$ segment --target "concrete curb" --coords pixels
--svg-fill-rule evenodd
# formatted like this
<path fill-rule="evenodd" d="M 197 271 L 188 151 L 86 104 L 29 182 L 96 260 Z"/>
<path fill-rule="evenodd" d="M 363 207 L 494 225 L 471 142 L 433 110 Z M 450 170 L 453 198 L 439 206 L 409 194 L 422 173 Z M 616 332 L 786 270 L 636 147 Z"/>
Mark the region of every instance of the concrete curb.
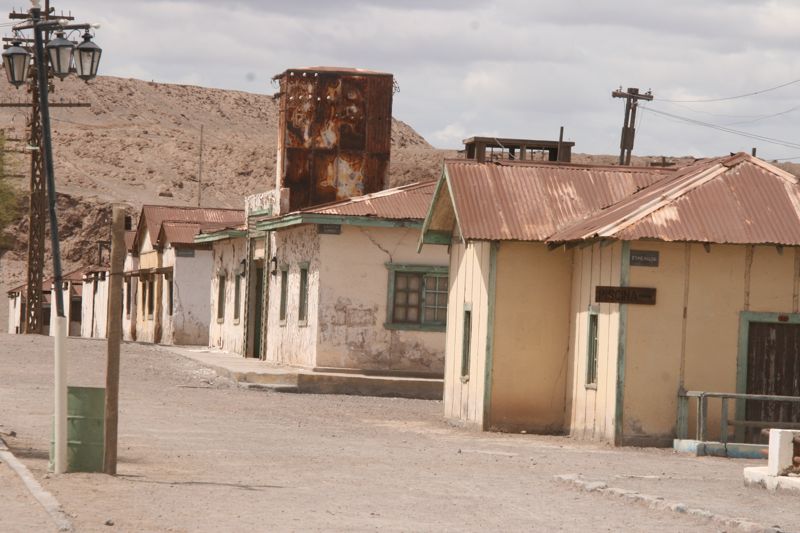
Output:
<path fill-rule="evenodd" d="M 683 503 L 666 500 L 661 497 L 644 494 L 632 490 L 610 487 L 605 482 L 586 480 L 575 474 L 553 476 L 555 480 L 566 483 L 580 490 L 587 492 L 592 492 L 608 496 L 620 497 L 627 501 L 647 506 L 648 508 L 661 511 L 666 511 L 706 519 L 723 526 L 736 528 L 749 533 L 782 533 L 781 529 L 773 526 L 769 527 L 742 519 L 722 515 L 703 509 L 689 507 Z"/>
<path fill-rule="evenodd" d="M 0 437 L 0 459 L 9 465 L 13 471 L 17 474 L 33 497 L 40 503 L 53 520 L 60 531 L 73 531 L 73 526 L 59 503 L 52 494 L 44 490 L 31 473 L 13 454 L 8 448 L 5 442 Z"/>

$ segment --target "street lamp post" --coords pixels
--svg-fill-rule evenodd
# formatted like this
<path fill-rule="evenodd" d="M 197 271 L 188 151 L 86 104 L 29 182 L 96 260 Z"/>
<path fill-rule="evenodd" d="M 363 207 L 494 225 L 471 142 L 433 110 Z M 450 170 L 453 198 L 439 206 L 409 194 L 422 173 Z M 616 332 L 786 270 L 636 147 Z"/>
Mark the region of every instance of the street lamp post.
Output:
<path fill-rule="evenodd" d="M 42 146 L 38 147 L 43 153 L 48 203 L 56 310 L 54 359 L 55 373 L 54 456 L 54 473 L 65 473 L 67 468 L 67 405 L 66 360 L 64 349 L 67 323 L 64 308 L 62 283 L 63 282 L 56 210 L 56 195 L 48 96 L 48 58 L 51 74 L 63 79 L 71 73 L 75 44 L 64 38 L 64 31 L 81 30 L 86 31 L 82 45 L 91 44 L 91 62 L 85 63 L 84 52 L 79 51 L 81 67 L 75 69 L 83 79 L 87 80 L 96 76 L 101 50 L 91 42 L 90 24 L 73 24 L 57 19 L 43 18 L 39 0 L 31 0 L 32 7 L 29 11 L 29 19 L 12 27 L 17 35 L 26 30 L 33 30 L 34 54 L 38 89 L 40 120 L 42 131 Z M 3 62 L 9 82 L 18 87 L 27 81 L 27 65 L 30 61 L 30 53 L 19 45 L 23 43 L 21 39 L 3 52 Z M 45 44 L 46 36 L 54 30 L 58 36 Z"/>

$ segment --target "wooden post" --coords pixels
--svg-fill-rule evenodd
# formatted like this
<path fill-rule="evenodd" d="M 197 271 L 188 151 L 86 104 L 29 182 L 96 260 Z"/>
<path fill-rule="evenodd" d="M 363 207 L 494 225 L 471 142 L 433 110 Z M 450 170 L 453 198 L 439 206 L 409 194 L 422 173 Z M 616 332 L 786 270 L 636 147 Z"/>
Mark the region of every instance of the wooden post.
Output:
<path fill-rule="evenodd" d="M 122 205 L 114 205 L 112 219 L 112 234 L 109 297 L 107 323 L 108 336 L 105 406 L 104 447 L 104 473 L 111 475 L 116 475 L 117 457 L 119 380 L 120 360 L 120 349 L 122 326 L 122 278 L 126 251 L 124 241 L 125 213 Z"/>

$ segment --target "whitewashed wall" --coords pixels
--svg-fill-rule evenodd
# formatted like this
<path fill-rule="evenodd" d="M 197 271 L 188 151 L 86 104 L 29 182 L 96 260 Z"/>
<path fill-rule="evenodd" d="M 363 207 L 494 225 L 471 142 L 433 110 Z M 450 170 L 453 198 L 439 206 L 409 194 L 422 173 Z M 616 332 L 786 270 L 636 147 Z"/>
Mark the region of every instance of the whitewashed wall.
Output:
<path fill-rule="evenodd" d="M 306 225 L 273 232 L 271 248 L 278 261 L 279 270 L 276 275 L 268 274 L 269 294 L 266 340 L 266 360 L 273 363 L 296 366 L 312 367 L 316 366 L 317 333 L 319 327 L 318 306 L 320 257 L 320 239 L 315 225 Z M 308 318 L 306 325 L 301 325 L 298 320 L 300 262 L 307 262 L 309 266 L 308 293 Z M 288 267 L 287 312 L 285 323 L 281 324 L 279 312 L 280 306 L 281 280 L 280 269 L 284 266 Z M 269 263 L 266 267 L 271 270 Z"/>
<path fill-rule="evenodd" d="M 123 319 L 122 323 L 123 339 L 127 341 L 133 341 L 137 340 L 136 329 L 136 318 L 138 309 L 137 302 L 139 284 L 137 275 L 130 278 L 130 308 L 126 311 L 125 306 L 128 288 L 127 278 L 123 278 Z M 133 254 L 129 253 L 125 257 L 124 272 L 131 272 L 138 269 L 138 257 L 133 256 Z"/>
<path fill-rule="evenodd" d="M 210 313 L 209 286 L 212 273 L 213 258 L 211 250 L 195 250 L 195 257 L 174 257 L 173 277 L 174 281 L 174 313 L 171 319 L 171 343 L 181 345 L 208 345 Z M 165 250 L 165 265 L 167 259 Z"/>
<path fill-rule="evenodd" d="M 85 277 L 82 292 L 82 307 L 81 336 L 87 338 L 105 338 L 107 331 L 108 293 L 108 285 L 109 281 L 108 272 L 102 280 L 94 274 Z M 65 297 L 65 312 L 70 313 L 66 309 L 68 300 Z"/>
<path fill-rule="evenodd" d="M 8 333 L 13 334 L 18 333 L 21 323 L 21 306 L 22 298 L 21 293 L 14 297 L 9 297 L 8 300 L 9 309 L 8 322 Z"/>
<path fill-rule="evenodd" d="M 235 310 L 235 278 L 241 270 L 240 264 L 246 257 L 246 238 L 235 238 L 213 242 L 213 264 L 210 281 L 209 346 L 233 353 L 243 354 L 245 314 L 244 305 L 245 300 L 246 282 L 244 277 L 240 275 L 240 287 L 239 318 L 234 320 Z M 225 293 L 224 318 L 218 319 L 219 276 L 224 274 L 226 279 Z"/>
<path fill-rule="evenodd" d="M 316 366 L 384 370 L 424 372 L 443 374 L 444 368 L 445 332 L 386 329 L 389 270 L 385 263 L 448 267 L 447 247 L 441 246 L 425 246 L 421 253 L 417 253 L 419 230 L 411 228 L 381 227 L 364 227 L 341 225 L 341 235 L 320 235 L 321 268 L 319 275 L 320 290 L 318 319 L 320 324 L 317 345 Z"/>

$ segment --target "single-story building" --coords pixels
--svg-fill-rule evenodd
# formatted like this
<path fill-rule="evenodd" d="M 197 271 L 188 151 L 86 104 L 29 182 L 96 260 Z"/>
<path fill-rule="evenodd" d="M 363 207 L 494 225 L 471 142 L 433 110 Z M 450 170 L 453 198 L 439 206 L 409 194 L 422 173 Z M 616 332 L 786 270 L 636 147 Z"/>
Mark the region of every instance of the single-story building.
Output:
<path fill-rule="evenodd" d="M 129 269 L 123 274 L 138 285 L 135 291 L 139 298 L 135 306 L 127 306 L 124 315 L 128 316 L 126 338 L 134 338 L 138 341 L 164 344 L 207 345 L 209 332 L 209 310 L 208 287 L 213 263 L 210 244 L 195 244 L 194 238 L 200 231 L 243 224 L 245 211 L 232 209 L 179 207 L 146 205 L 142 209 L 134 238 L 132 255 L 138 257 L 138 265 L 134 267 L 134 260 L 126 262 Z M 128 295 L 133 293 L 133 288 L 126 283 L 125 302 L 129 299 Z M 135 316 L 128 314 L 135 307 Z"/>
<path fill-rule="evenodd" d="M 434 247 L 416 253 L 419 230 L 436 182 L 425 182 L 390 189 L 329 204 L 305 208 L 277 216 L 266 216 L 253 223 L 254 230 L 264 235 L 251 243 L 252 255 L 249 270 L 255 282 L 246 284 L 252 288 L 247 309 L 260 318 L 247 323 L 262 324 L 264 328 L 246 337 L 259 345 L 261 357 L 272 364 L 313 369 L 401 373 L 432 377 L 442 375 L 448 285 L 446 248 Z M 237 253 L 225 273 L 214 277 L 236 275 L 236 263 L 242 256 Z M 218 285 L 212 292 L 212 307 L 219 309 L 219 297 L 223 294 Z"/>
<path fill-rule="evenodd" d="M 82 311 L 81 307 L 82 289 L 82 280 L 84 267 L 62 274 L 64 309 L 68 325 L 67 335 L 72 336 L 81 336 Z M 27 285 L 22 285 L 8 291 L 9 304 L 8 327 L 8 333 L 15 334 L 23 333 L 25 320 L 26 304 L 25 297 Z M 42 311 L 43 327 L 42 334 L 53 336 L 55 332 L 49 328 L 56 311 L 53 299 L 54 282 L 52 278 L 47 278 L 42 285 Z"/>
<path fill-rule="evenodd" d="M 679 394 L 686 390 L 800 396 L 796 376 L 800 368 L 800 315 L 798 311 L 800 271 L 800 187 L 796 177 L 747 154 L 700 161 L 682 169 L 603 168 L 599 167 L 508 165 L 447 162 L 423 230 L 422 242 L 452 241 L 450 309 L 446 357 L 445 415 L 450 419 L 488 429 L 561 433 L 623 445 L 669 445 L 676 436 Z M 800 423 L 799 409 L 778 409 L 770 402 L 743 401 L 731 406 L 731 430 L 744 422 L 773 421 Z M 709 438 L 719 438 L 721 403 L 709 403 Z"/>

